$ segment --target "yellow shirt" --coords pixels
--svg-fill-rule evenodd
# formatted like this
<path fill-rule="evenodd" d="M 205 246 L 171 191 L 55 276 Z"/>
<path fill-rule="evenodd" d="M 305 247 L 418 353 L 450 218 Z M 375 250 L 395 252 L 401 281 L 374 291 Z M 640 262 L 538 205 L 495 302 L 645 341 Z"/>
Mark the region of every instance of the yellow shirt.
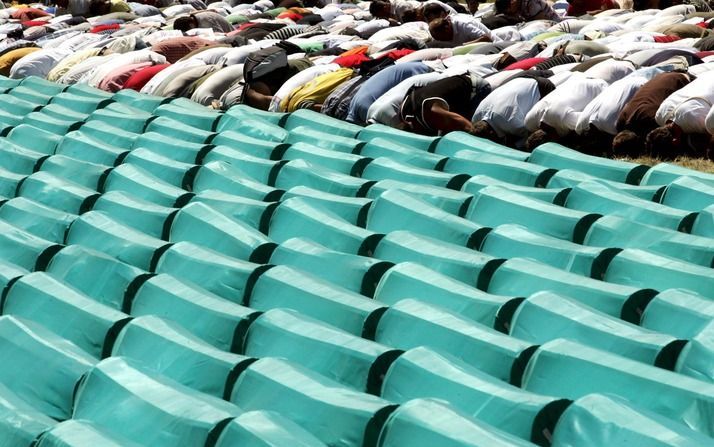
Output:
<path fill-rule="evenodd" d="M 9 76 L 12 66 L 18 61 L 25 56 L 41 49 L 42 48 L 36 47 L 26 47 L 24 48 L 19 48 L 8 52 L 1 56 L 0 57 L 0 75 Z"/>

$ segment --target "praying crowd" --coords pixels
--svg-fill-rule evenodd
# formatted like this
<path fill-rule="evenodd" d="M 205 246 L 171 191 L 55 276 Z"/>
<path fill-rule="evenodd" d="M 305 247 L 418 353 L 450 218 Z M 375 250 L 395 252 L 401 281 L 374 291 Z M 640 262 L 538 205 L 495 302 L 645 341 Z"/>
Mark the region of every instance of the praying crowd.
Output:
<path fill-rule="evenodd" d="M 682 3 L 665 0 L 497 0 L 493 3 L 401 0 L 327 4 L 324 0 L 230 0 L 205 3 L 201 0 L 147 0 L 141 3 L 118 0 L 59 0 L 59 4 L 8 5 L 0 11 L 0 74 L 14 78 L 37 76 L 62 84 L 83 83 L 111 92 L 129 88 L 151 95 L 188 98 L 206 106 L 224 110 L 239 103 L 274 112 L 291 112 L 304 107 L 357 124 L 379 123 L 430 136 L 460 130 L 513 147 L 529 150 L 553 140 L 595 155 L 630 156 L 650 155 L 667 159 L 682 155 L 706 157 L 714 153 L 714 33 L 714 13 L 705 0 Z"/>

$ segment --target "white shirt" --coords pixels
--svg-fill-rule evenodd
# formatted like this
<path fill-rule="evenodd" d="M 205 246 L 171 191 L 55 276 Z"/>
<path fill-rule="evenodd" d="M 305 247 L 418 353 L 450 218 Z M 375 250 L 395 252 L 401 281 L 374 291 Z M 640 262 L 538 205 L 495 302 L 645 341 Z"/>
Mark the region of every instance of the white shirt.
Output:
<path fill-rule="evenodd" d="M 563 136 L 575 129 L 581 113 L 586 106 L 607 87 L 607 83 L 600 79 L 587 78 L 584 74 L 575 73 L 570 79 L 559 86 L 552 92 L 536 104 L 526 115 L 525 122 L 527 129 L 531 132 L 537 130 L 543 122 L 555 129 L 559 135 Z"/>
<path fill-rule="evenodd" d="M 473 122 L 482 120 L 488 122 L 500 138 L 509 135 L 525 137 L 528 133 L 525 127 L 525 121 L 526 115 L 541 98 L 536 80 L 528 78 L 518 78 L 507 83 L 501 88 L 497 88 L 493 91 L 479 104 L 472 118 Z"/>
<path fill-rule="evenodd" d="M 472 16 L 463 14 L 458 14 L 450 16 L 453 30 L 453 37 L 450 43 L 455 46 L 459 46 L 484 36 L 492 37 L 490 30 L 477 19 Z"/>
<path fill-rule="evenodd" d="M 635 71 L 635 67 L 633 63 L 625 60 L 609 59 L 596 64 L 584 72 L 587 77 L 601 79 L 605 81 L 609 84 L 621 79 Z"/>
<path fill-rule="evenodd" d="M 446 76 L 442 73 L 435 72 L 431 72 L 410 77 L 404 80 L 389 90 L 377 99 L 369 108 L 367 112 L 367 123 L 380 123 L 394 127 L 400 124 L 399 110 L 408 90 L 413 86 L 423 86 L 440 79 Z"/>
<path fill-rule="evenodd" d="M 16 62 L 12 67 L 10 73 L 10 78 L 22 78 L 34 75 L 43 78 L 45 78 L 52 68 L 60 62 L 64 58 L 72 54 L 72 50 L 61 48 L 54 48 L 52 49 L 45 49 L 28 54 Z"/>
<path fill-rule="evenodd" d="M 656 123 L 661 126 L 671 121 L 678 125 L 684 133 L 708 133 L 706 120 L 714 102 L 714 72 L 706 72 L 683 88 L 671 94 L 660 106 L 655 116 Z M 710 125 L 714 131 L 714 121 Z"/>

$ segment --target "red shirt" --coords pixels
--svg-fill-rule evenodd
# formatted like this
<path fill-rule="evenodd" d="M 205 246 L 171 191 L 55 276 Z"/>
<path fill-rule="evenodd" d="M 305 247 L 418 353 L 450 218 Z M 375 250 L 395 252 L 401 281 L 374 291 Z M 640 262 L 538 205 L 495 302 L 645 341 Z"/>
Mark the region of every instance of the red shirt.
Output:
<path fill-rule="evenodd" d="M 662 36 L 654 36 L 654 41 L 657 43 L 666 43 L 681 40 L 681 37 L 673 35 L 666 35 Z"/>
<path fill-rule="evenodd" d="M 504 70 L 515 70 L 517 69 L 528 70 L 530 69 L 539 63 L 547 60 L 547 58 L 542 58 L 534 57 L 532 58 L 528 58 L 514 63 L 504 68 Z"/>
<path fill-rule="evenodd" d="M 139 70 L 130 76 L 123 85 L 123 88 L 139 91 L 158 73 L 169 66 L 171 64 L 160 64 L 147 67 Z"/>
<path fill-rule="evenodd" d="M 370 58 L 363 54 L 351 54 L 353 55 L 341 56 L 332 61 L 342 67 L 352 68 L 350 67 L 355 67 L 366 61 L 370 60 Z"/>
<path fill-rule="evenodd" d="M 104 31 L 113 30 L 117 30 L 121 27 L 120 26 L 119 24 L 111 24 L 107 25 L 101 25 L 93 27 L 90 31 L 90 33 L 100 33 Z"/>
<path fill-rule="evenodd" d="M 203 47 L 216 45 L 216 43 L 199 37 L 187 36 L 165 39 L 152 46 L 152 50 L 166 57 L 166 58 L 169 63 L 173 63 L 195 50 Z"/>

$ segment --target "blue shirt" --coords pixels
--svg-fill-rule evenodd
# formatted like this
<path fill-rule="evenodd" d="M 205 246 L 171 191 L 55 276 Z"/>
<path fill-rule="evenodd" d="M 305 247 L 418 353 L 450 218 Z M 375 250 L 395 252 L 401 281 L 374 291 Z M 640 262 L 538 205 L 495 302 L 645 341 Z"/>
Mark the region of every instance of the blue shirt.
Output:
<path fill-rule="evenodd" d="M 389 90 L 407 78 L 432 71 L 428 66 L 421 62 L 410 62 L 402 64 L 397 64 L 386 68 L 377 73 L 362 84 L 350 103 L 347 121 L 363 124 L 366 121 L 368 109 L 376 100 Z"/>

